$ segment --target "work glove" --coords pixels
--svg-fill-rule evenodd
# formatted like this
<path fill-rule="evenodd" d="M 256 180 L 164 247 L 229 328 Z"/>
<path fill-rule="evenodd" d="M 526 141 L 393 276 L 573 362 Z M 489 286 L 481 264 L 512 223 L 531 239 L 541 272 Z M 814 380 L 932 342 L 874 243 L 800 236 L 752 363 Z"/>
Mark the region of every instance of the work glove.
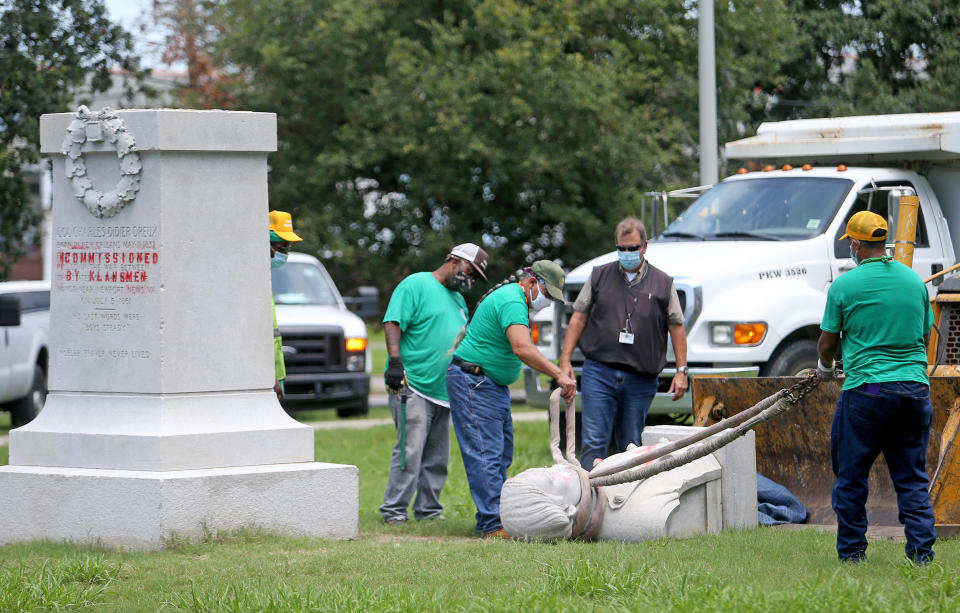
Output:
<path fill-rule="evenodd" d="M 833 362 L 830 367 L 826 367 L 818 358 L 817 372 L 817 376 L 821 379 L 831 379 L 835 377 L 835 367 Z"/>
<path fill-rule="evenodd" d="M 388 365 L 384 375 L 384 380 L 385 386 L 389 391 L 398 392 L 402 386 L 404 378 L 404 370 L 401 357 L 389 357 L 388 361 Z"/>

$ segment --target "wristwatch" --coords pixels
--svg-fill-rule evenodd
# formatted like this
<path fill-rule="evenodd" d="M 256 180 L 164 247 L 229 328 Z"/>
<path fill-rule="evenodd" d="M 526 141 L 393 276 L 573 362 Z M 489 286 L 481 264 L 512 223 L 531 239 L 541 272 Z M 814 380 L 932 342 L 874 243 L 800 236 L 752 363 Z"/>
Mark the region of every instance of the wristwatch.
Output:
<path fill-rule="evenodd" d="M 689 369 L 688 365 L 684 365 L 676 368 L 676 371 L 685 375 L 688 375 Z"/>

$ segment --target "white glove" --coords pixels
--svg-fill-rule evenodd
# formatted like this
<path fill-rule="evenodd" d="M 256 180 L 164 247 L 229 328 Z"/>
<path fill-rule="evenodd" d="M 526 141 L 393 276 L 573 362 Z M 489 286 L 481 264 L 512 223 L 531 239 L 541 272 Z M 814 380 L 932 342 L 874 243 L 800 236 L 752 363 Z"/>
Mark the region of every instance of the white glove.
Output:
<path fill-rule="evenodd" d="M 832 361 L 829 367 L 825 366 L 818 358 L 817 372 L 817 376 L 822 379 L 830 379 L 834 378 L 835 374 L 835 363 L 836 362 Z"/>

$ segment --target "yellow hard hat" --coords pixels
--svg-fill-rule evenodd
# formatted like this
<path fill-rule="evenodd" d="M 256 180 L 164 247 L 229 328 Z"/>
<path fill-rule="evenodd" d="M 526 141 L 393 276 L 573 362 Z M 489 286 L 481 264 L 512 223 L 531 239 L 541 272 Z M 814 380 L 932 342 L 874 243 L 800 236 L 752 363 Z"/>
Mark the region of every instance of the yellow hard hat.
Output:
<path fill-rule="evenodd" d="M 270 219 L 269 229 L 283 240 L 290 242 L 297 242 L 302 240 L 298 235 L 293 232 L 292 216 L 287 212 L 274 210 L 269 212 L 269 221 Z"/>

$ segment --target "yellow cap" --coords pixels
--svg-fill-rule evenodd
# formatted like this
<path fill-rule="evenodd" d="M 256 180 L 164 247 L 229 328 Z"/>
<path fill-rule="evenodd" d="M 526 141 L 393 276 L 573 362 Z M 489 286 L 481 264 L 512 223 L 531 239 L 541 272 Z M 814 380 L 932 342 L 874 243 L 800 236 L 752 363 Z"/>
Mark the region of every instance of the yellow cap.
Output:
<path fill-rule="evenodd" d="M 860 211 L 851 217 L 846 226 L 846 233 L 840 237 L 839 241 L 849 237 L 862 241 L 875 242 L 886 240 L 888 229 L 886 220 L 881 216 L 875 213 L 868 211 Z"/>
<path fill-rule="evenodd" d="M 287 212 L 281 211 L 270 211 L 269 216 L 270 223 L 268 228 L 282 239 L 289 242 L 297 242 L 303 240 L 293 232 L 292 216 Z"/>

